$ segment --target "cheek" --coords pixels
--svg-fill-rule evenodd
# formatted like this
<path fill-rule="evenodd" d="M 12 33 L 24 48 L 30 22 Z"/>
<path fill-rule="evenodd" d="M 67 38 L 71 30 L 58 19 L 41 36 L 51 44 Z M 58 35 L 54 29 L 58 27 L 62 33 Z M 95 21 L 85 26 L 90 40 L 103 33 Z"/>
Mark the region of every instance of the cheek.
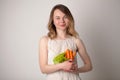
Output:
<path fill-rule="evenodd" d="M 58 24 L 58 21 L 54 19 L 53 22 L 54 24 Z"/>
<path fill-rule="evenodd" d="M 67 23 L 69 23 L 69 20 L 67 19 L 64 21 Z"/>
<path fill-rule="evenodd" d="M 68 25 L 69 24 L 69 20 L 66 20 L 66 24 Z"/>
<path fill-rule="evenodd" d="M 58 24 L 58 22 L 56 21 L 54 21 L 54 25 L 57 26 Z"/>
<path fill-rule="evenodd" d="M 53 23 L 55 26 L 57 22 L 54 20 L 53 19 Z"/>

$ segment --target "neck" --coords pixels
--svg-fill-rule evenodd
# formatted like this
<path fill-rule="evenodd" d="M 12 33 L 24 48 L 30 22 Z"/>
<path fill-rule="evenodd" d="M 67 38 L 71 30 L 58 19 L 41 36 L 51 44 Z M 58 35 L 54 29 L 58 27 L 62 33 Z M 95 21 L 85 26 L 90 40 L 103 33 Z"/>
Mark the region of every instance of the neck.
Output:
<path fill-rule="evenodd" d="M 60 31 L 62 30 L 58 31 L 57 32 L 57 38 L 61 39 L 65 39 L 67 36 L 66 31 Z"/>

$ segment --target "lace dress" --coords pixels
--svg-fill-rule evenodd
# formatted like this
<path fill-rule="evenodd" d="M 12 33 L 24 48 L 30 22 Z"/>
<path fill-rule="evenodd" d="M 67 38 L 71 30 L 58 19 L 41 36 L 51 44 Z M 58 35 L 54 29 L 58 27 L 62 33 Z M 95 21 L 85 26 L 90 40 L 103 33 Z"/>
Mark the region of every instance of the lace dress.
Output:
<path fill-rule="evenodd" d="M 75 42 L 74 37 L 69 37 L 71 38 L 67 38 L 63 40 L 53 40 L 49 39 L 48 42 L 48 64 L 55 64 L 53 62 L 53 58 L 59 54 L 59 53 L 63 52 L 67 49 L 73 49 L 71 50 L 76 51 L 77 47 L 76 49 L 76 45 Z M 79 76 L 79 74 L 77 74 L 69 72 L 62 71 L 58 71 L 53 73 L 47 74 L 46 79 L 49 80 L 81 80 Z M 75 58 L 76 63 L 77 61 L 77 59 Z"/>

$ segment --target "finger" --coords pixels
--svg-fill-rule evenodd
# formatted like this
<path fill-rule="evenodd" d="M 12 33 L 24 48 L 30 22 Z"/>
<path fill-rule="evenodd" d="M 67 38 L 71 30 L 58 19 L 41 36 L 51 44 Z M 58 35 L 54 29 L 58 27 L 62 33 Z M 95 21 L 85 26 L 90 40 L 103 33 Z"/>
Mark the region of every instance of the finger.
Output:
<path fill-rule="evenodd" d="M 78 72 L 75 70 L 70 70 L 71 73 L 73 73 L 77 74 Z"/>
<path fill-rule="evenodd" d="M 69 71 L 67 70 L 63 70 L 67 72 Z"/>
<path fill-rule="evenodd" d="M 69 62 L 73 62 L 73 60 L 71 59 L 69 59 Z"/>
<path fill-rule="evenodd" d="M 73 72 L 75 71 L 71 69 L 71 70 L 68 71 Z"/>
<path fill-rule="evenodd" d="M 71 70 L 64 70 L 67 72 L 71 72 Z"/>
<path fill-rule="evenodd" d="M 74 64 L 74 67 L 78 67 L 78 65 L 76 64 Z"/>

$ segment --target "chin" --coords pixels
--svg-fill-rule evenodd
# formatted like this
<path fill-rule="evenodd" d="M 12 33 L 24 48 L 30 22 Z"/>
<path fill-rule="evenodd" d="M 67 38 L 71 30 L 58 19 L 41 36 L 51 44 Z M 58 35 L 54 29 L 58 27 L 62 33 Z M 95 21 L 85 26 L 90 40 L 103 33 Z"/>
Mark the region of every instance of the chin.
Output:
<path fill-rule="evenodd" d="M 62 28 L 60 29 L 62 30 L 66 30 L 66 27 Z"/>

